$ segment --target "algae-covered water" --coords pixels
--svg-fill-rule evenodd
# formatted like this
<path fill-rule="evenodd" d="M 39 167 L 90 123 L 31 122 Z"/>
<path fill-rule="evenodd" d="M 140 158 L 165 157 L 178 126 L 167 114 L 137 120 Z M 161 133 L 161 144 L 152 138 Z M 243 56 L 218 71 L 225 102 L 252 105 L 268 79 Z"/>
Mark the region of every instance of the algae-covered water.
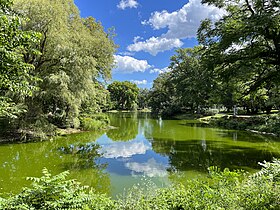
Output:
<path fill-rule="evenodd" d="M 185 120 L 172 120 L 152 119 L 148 113 L 113 113 L 109 114 L 111 125 L 117 128 L 106 131 L 87 132 L 60 137 L 50 141 L 32 143 L 0 144 L 0 192 L 18 192 L 24 186 L 28 186 L 29 182 L 24 178 L 32 176 L 40 177 L 42 169 L 46 167 L 53 175 L 69 169 L 70 178 L 75 178 L 83 184 L 93 187 L 99 192 L 106 193 L 112 196 L 122 193 L 127 189 L 138 183 L 144 184 L 150 181 L 160 187 L 166 186 L 172 183 L 184 183 L 186 179 L 201 178 L 206 176 L 208 167 L 214 165 L 222 168 L 243 169 L 252 172 L 260 168 L 257 162 L 269 161 L 276 157 L 280 158 L 280 139 L 275 137 L 259 135 L 246 132 L 224 130 L 215 128 L 210 128 L 198 122 Z"/>

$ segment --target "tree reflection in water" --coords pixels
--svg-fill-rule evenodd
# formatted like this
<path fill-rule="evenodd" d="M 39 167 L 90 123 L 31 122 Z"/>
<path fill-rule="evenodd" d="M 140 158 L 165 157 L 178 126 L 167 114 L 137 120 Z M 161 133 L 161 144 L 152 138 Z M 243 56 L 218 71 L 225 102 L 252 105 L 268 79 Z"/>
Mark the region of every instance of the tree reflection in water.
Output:
<path fill-rule="evenodd" d="M 112 126 L 116 127 L 116 129 L 112 129 L 110 130 L 106 133 L 109 138 L 115 141 L 128 141 L 136 138 L 136 137 L 138 133 L 138 122 L 137 113 L 135 112 L 133 113 L 116 113 L 118 114 L 113 113 L 109 114 L 109 116 L 110 122 Z"/>
<path fill-rule="evenodd" d="M 93 143 L 80 143 L 76 144 L 71 144 L 67 146 L 60 147 L 58 150 L 65 155 L 71 155 L 71 162 L 63 162 L 62 167 L 66 170 L 71 170 L 71 176 L 83 183 L 92 187 L 96 190 L 100 192 L 110 194 L 111 188 L 109 174 L 104 171 L 108 165 L 104 163 L 102 164 L 98 163 L 98 159 L 103 155 L 99 152 L 100 150 L 100 145 Z"/>

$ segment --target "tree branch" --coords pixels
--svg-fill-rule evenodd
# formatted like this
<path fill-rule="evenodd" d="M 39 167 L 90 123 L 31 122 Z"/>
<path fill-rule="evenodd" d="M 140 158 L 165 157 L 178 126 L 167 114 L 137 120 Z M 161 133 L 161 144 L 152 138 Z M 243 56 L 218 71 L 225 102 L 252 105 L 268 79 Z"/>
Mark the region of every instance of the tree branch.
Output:
<path fill-rule="evenodd" d="M 256 14 L 255 13 L 255 12 L 252 8 L 248 0 L 245 0 L 247 6 L 252 15 Z"/>

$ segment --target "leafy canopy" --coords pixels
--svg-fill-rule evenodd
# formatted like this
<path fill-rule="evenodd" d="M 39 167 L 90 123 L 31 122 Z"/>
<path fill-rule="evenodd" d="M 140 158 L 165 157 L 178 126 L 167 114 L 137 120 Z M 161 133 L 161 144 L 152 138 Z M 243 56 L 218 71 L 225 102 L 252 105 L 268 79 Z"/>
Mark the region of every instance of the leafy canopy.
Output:
<path fill-rule="evenodd" d="M 100 111 L 102 103 L 98 102 L 97 97 L 100 101 L 108 96 L 105 89 L 98 81 L 99 78 L 108 79 L 111 77 L 111 70 L 114 64 L 114 60 L 113 56 L 116 46 L 113 41 L 113 34 L 110 32 L 105 32 L 101 24 L 91 17 L 85 18 L 81 18 L 78 9 L 72 0 L 60 0 L 56 1 L 46 0 L 16 0 L 14 8 L 18 12 L 29 18 L 25 21 L 22 27 L 25 31 L 31 30 L 40 32 L 42 35 L 38 49 L 41 53 L 36 56 L 26 53 L 24 57 L 25 61 L 35 66 L 32 73 L 43 80 L 38 84 L 40 91 L 36 91 L 33 96 L 26 99 L 26 103 L 28 107 L 27 117 L 31 118 L 44 117 L 48 116 L 49 121 L 60 127 L 70 126 L 73 127 L 78 127 L 78 117 L 81 111 L 91 111 L 95 112 Z"/>
<path fill-rule="evenodd" d="M 128 109 L 126 110 L 134 109 L 136 105 L 137 101 L 137 97 L 139 92 L 139 89 L 136 84 L 134 84 L 128 81 L 122 81 L 124 82 L 117 81 L 115 81 L 109 85 L 107 89 L 109 90 L 111 98 L 111 100 L 113 104 L 113 108 L 117 109 L 121 109 L 123 110 Z"/>
<path fill-rule="evenodd" d="M 2 0 L 0 10 L 0 28 L 1 26 L 0 35 L 0 83 L 0 116 L 16 117 L 16 114 L 21 112 L 17 107 L 17 103 L 10 93 L 23 97 L 28 95 L 32 95 L 32 91 L 36 88 L 35 82 L 39 79 L 32 73 L 34 66 L 24 61 L 24 56 L 27 52 L 33 56 L 39 53 L 36 49 L 36 47 L 39 42 L 40 34 L 32 31 L 25 31 L 21 30 L 23 18 L 16 13 L 11 9 L 12 5 L 12 1 Z"/>
<path fill-rule="evenodd" d="M 280 72 L 280 10 L 279 11 L 280 3 L 278 0 L 244 0 L 231 1 L 209 0 L 205 0 L 202 2 L 212 5 L 217 6 L 225 10 L 225 16 L 216 22 L 213 22 L 207 19 L 202 22 L 198 32 L 198 38 L 200 43 L 205 47 L 206 51 L 203 58 L 209 68 L 213 69 L 226 81 L 235 78 L 242 82 L 243 89 L 247 92 L 255 91 L 259 88 L 268 83 L 274 83 L 279 84 Z"/>

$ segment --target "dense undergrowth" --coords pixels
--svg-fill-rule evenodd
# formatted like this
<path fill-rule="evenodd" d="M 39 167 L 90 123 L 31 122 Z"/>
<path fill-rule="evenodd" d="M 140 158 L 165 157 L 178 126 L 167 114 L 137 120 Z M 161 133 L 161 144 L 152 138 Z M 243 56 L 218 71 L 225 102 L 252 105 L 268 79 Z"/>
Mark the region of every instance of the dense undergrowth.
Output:
<path fill-rule="evenodd" d="M 81 117 L 80 121 L 81 123 L 80 127 L 84 130 L 90 131 L 104 129 L 108 127 L 110 123 L 109 117 L 105 114 L 97 114 L 89 116 Z"/>
<path fill-rule="evenodd" d="M 109 117 L 105 114 L 101 113 L 95 114 L 83 114 L 78 118 L 73 122 L 75 123 L 59 126 L 49 121 L 48 118 L 43 117 L 39 117 L 28 121 L 24 120 L 13 119 L 9 120 L 5 118 L 0 118 L 0 126 L 1 130 L 0 135 L 0 140 L 7 141 L 27 141 L 46 140 L 52 137 L 62 135 L 67 133 L 67 129 L 73 129 L 79 131 L 79 130 L 86 131 L 92 131 L 101 130 L 105 129 L 109 127 L 110 123 Z"/>
<path fill-rule="evenodd" d="M 67 180 L 68 171 L 57 175 L 52 176 L 47 169 L 43 169 L 43 176 L 40 178 L 27 178 L 33 182 L 31 188 L 24 188 L 19 194 L 6 196 L 0 199 L 0 209 L 10 210 L 15 209 L 98 209 L 106 210 L 119 209 L 135 210 L 162 209 L 236 209 L 280 209 L 280 160 L 275 159 L 271 162 L 265 162 L 260 164 L 264 167 L 258 172 L 251 175 L 242 171 L 230 171 L 226 169 L 222 171 L 216 167 L 209 168 L 209 178 L 206 180 L 190 180 L 186 186 L 178 185 L 159 189 L 151 184 L 144 189 L 136 185 L 116 200 L 112 199 L 106 195 L 95 193 L 92 189 L 82 186 L 74 180 Z"/>
<path fill-rule="evenodd" d="M 263 116 L 258 116 L 240 117 L 226 116 L 219 118 L 211 118 L 210 120 L 210 124 L 214 126 L 220 127 L 228 129 L 243 130 L 254 130 L 260 132 L 268 133 L 273 134 L 280 136 L 280 116 L 278 115 L 265 115 Z"/>

